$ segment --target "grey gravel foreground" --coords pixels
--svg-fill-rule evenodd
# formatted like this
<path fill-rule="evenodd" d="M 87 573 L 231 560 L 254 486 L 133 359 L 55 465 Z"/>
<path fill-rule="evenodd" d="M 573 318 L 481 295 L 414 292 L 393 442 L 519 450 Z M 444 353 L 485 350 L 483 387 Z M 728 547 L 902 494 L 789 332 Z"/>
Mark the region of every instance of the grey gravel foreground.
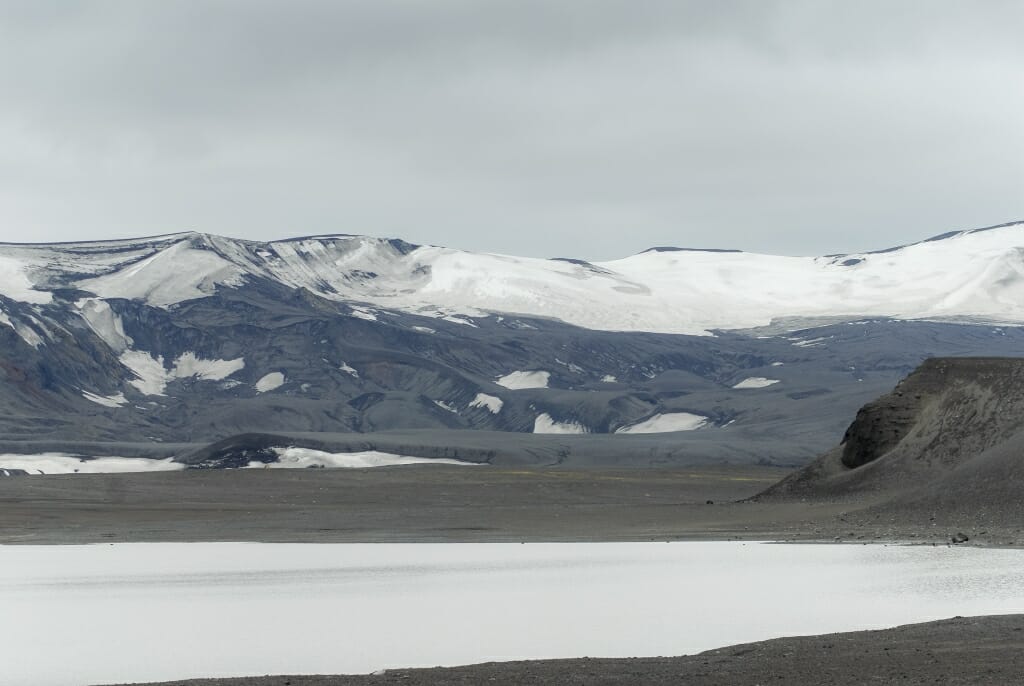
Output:
<path fill-rule="evenodd" d="M 579 659 L 485 664 L 451 668 L 393 670 L 377 675 L 343 676 L 274 676 L 165 682 L 155 686 L 401 686 L 501 684 L 545 685 L 570 684 L 593 686 L 620 684 L 711 686 L 797 685 L 848 686 L 865 684 L 950 685 L 980 684 L 1007 685 L 1024 683 L 1024 614 L 973 618 L 957 618 L 884 630 L 788 638 L 722 648 L 692 656 L 665 658 L 621 659 Z"/>

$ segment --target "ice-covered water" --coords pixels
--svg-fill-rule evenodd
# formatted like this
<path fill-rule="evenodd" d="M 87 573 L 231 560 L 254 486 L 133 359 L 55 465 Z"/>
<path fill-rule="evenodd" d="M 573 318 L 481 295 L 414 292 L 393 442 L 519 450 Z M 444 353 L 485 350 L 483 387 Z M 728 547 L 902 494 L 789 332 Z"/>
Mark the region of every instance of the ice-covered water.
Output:
<path fill-rule="evenodd" d="M 883 627 L 960 615 L 1024 612 L 1024 551 L 965 548 L 829 545 L 783 545 L 719 542 L 715 543 L 501 544 L 123 544 L 84 546 L 0 546 L 0 667 L 7 683 L 24 686 L 89 684 L 272 673 L 362 673 L 388 667 L 450 665 L 496 660 L 582 656 L 676 655 L 770 637 Z"/>

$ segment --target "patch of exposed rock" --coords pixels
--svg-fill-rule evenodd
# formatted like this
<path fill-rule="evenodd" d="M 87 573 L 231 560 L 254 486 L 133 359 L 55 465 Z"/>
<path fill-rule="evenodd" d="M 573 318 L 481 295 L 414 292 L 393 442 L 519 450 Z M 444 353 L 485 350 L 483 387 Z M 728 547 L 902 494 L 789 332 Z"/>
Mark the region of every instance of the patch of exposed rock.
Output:
<path fill-rule="evenodd" d="M 861 408 L 840 445 L 755 498 L 759 500 L 821 500 L 850 502 L 852 507 L 872 506 L 877 513 L 899 511 L 899 520 L 962 522 L 964 526 L 1023 523 L 1024 461 L 1024 358 L 935 358 L 926 361 L 890 392 Z"/>

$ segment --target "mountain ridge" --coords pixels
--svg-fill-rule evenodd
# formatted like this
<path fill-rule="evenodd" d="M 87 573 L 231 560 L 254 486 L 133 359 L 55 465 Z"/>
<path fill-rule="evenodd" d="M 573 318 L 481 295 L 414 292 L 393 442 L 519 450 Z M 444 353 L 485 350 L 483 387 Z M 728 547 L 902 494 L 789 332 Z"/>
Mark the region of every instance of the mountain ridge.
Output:
<path fill-rule="evenodd" d="M 527 258 L 411 244 L 401 240 L 341 234 L 291 238 L 278 241 L 250 241 L 190 231 L 142 239 L 57 244 L 0 244 L 0 295 L 37 304 L 49 303 L 55 290 L 72 289 L 104 299 L 140 300 L 159 307 L 170 307 L 257 279 L 269 279 L 289 288 L 303 288 L 325 299 L 385 312 L 400 312 L 441 319 L 452 317 L 470 326 L 478 318 L 510 316 L 544 317 L 595 330 L 707 335 L 716 330 L 753 329 L 785 318 L 876 317 L 1014 324 L 1024 320 L 1024 224 L 1019 222 L 945 234 L 887 250 L 818 257 L 790 257 L 714 249 L 655 248 L 615 261 L 589 262 L 572 258 Z"/>

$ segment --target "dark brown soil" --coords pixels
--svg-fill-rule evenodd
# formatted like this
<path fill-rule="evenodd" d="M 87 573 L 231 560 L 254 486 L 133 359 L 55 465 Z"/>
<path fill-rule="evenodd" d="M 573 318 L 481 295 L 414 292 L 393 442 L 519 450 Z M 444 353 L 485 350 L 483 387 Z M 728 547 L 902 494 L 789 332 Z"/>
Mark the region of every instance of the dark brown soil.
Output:
<path fill-rule="evenodd" d="M 748 686 L 778 684 L 788 686 L 850 686 L 868 684 L 945 685 L 988 684 L 1004 686 L 1024 683 L 1024 614 L 974 618 L 958 618 L 885 630 L 780 639 L 719 649 L 692 656 L 636 659 L 579 659 L 527 662 L 493 663 L 452 668 L 390 670 L 378 675 L 344 676 L 280 676 L 169 682 L 159 686 L 400 686 L 503 684 L 540 685 L 573 684 L 592 686 L 623 684 L 706 686 Z"/>

